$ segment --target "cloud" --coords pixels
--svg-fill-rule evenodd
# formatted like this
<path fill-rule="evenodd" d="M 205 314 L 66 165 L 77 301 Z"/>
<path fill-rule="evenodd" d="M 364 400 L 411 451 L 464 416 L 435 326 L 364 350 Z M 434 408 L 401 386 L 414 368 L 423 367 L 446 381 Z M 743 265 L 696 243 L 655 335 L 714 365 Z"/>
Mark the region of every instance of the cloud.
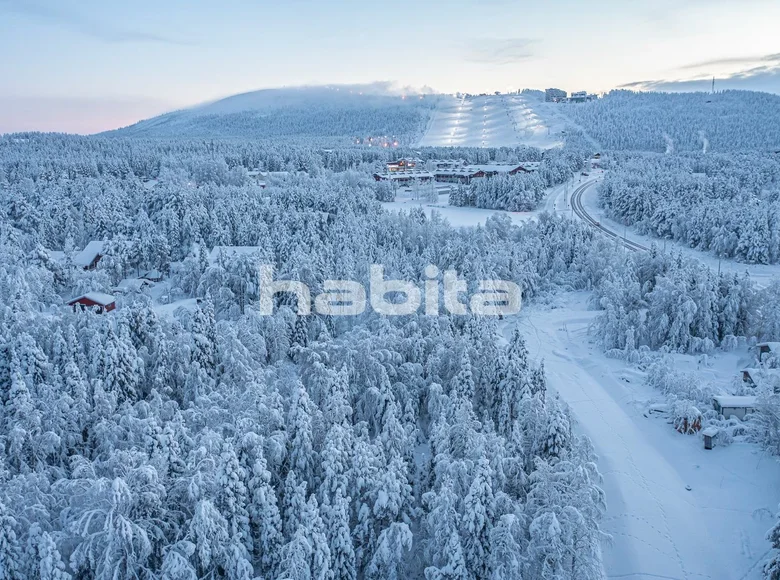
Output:
<path fill-rule="evenodd" d="M 193 43 L 148 32 L 134 30 L 117 25 L 97 21 L 87 15 L 70 9 L 59 3 L 36 0 L 0 0 L 0 10 L 13 13 L 64 27 L 107 43 L 128 43 L 132 42 L 169 44 L 178 45 L 188 45 Z"/>
<path fill-rule="evenodd" d="M 720 58 L 681 66 L 676 70 L 691 71 L 690 75 L 676 79 L 662 79 L 635 81 L 623 84 L 617 88 L 673 92 L 707 91 L 711 89 L 713 75 L 716 80 L 716 90 L 730 89 L 763 91 L 780 94 L 780 53 L 757 56 L 744 56 Z M 725 74 L 705 71 L 733 65 L 741 65 L 740 69 Z"/>
<path fill-rule="evenodd" d="M 475 39 L 470 42 L 466 51 L 465 58 L 472 62 L 483 64 L 505 65 L 512 64 L 532 58 L 534 54 L 531 48 L 535 40 L 526 38 L 490 39 Z"/>
<path fill-rule="evenodd" d="M 776 53 L 760 56 L 749 56 L 729 57 L 694 63 L 682 66 L 679 70 L 695 70 L 705 68 L 709 68 L 736 65 L 748 65 L 755 66 L 763 63 L 768 66 L 775 65 L 780 65 L 780 53 Z"/>

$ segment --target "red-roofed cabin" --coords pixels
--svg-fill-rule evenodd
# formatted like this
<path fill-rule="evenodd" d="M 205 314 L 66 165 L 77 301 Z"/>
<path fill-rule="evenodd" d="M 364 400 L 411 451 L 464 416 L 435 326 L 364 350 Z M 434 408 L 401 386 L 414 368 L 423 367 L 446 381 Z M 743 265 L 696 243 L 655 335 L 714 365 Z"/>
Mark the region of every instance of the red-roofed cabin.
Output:
<path fill-rule="evenodd" d="M 94 308 L 98 313 L 109 312 L 116 308 L 115 299 L 113 296 L 97 292 L 90 292 L 68 302 L 68 305 L 72 307 L 76 311 L 77 306 L 81 307 L 82 311 L 88 308 Z"/>

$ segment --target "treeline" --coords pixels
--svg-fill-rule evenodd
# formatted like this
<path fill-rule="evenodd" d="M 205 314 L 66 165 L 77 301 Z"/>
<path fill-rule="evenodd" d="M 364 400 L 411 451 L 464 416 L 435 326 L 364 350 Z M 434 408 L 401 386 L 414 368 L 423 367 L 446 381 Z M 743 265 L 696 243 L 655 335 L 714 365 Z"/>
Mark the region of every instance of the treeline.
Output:
<path fill-rule="evenodd" d="M 688 151 L 706 151 L 721 152 L 755 150 L 780 150 L 780 96 L 767 93 L 746 91 L 727 91 L 715 93 L 666 93 L 613 90 L 603 98 L 590 102 L 567 106 L 564 112 L 607 150 L 640 150 L 661 152 Z"/>

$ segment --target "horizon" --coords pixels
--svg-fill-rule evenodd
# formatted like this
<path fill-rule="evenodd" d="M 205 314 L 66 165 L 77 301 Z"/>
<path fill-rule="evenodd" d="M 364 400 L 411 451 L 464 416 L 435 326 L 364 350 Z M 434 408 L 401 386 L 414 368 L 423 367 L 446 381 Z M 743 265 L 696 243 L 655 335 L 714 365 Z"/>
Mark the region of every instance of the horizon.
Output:
<path fill-rule="evenodd" d="M 96 1 L 0 0 L 0 50 L 13 57 L 0 62 L 0 133 L 27 131 L 56 131 L 88 134 L 122 127 L 167 112 L 188 108 L 237 94 L 276 88 L 370 83 L 389 78 L 405 86 L 430 86 L 443 93 L 476 93 L 552 87 L 601 93 L 617 88 L 671 91 L 707 90 L 714 75 L 719 89 L 741 89 L 780 93 L 780 50 L 772 33 L 772 23 L 780 19 L 780 6 L 769 0 L 660 2 L 651 7 L 629 6 L 610 0 L 598 6 L 567 0 L 552 7 L 523 2 L 457 0 L 444 11 L 432 4 L 422 6 L 402 1 L 389 10 L 342 0 L 324 6 L 305 0 L 297 0 L 281 6 L 252 5 L 234 0 L 217 7 L 202 3 L 171 2 L 161 6 L 145 0 L 131 6 L 107 6 Z"/>

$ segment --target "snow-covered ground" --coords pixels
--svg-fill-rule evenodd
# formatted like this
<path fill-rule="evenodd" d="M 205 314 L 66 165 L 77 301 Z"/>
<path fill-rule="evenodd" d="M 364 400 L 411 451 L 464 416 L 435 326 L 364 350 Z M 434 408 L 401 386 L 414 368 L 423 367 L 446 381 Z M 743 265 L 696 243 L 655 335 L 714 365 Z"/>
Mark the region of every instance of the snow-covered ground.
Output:
<path fill-rule="evenodd" d="M 428 217 L 435 210 L 453 226 L 458 227 L 462 226 L 483 225 L 488 217 L 499 214 L 507 214 L 514 223 L 520 223 L 532 219 L 540 213 L 547 211 L 552 212 L 556 211 L 558 205 L 563 204 L 563 198 L 571 193 L 578 182 L 578 176 L 572 180 L 563 184 L 549 188 L 545 203 L 535 210 L 530 212 L 515 212 L 469 207 L 449 206 L 449 195 L 450 187 L 437 184 L 439 188 L 438 201 L 434 203 L 421 199 L 416 199 L 409 187 L 400 189 L 394 202 L 383 202 L 383 206 L 390 211 L 407 210 L 416 207 L 422 207 Z"/>
<path fill-rule="evenodd" d="M 587 310 L 587 293 L 565 294 L 556 308 L 532 307 L 521 313 L 518 324 L 526 336 L 531 357 L 544 360 L 549 385 L 569 404 L 582 432 L 590 437 L 598 454 L 609 508 L 602 528 L 614 538 L 604 549 L 605 568 L 609 578 L 665 578 L 760 579 L 761 564 L 770 548 L 764 534 L 773 524 L 780 493 L 776 483 L 780 478 L 780 463 L 755 446 L 741 443 L 705 451 L 700 435 L 687 436 L 677 433 L 663 416 L 646 412 L 650 402 L 661 400 L 661 394 L 645 384 L 643 374 L 624 362 L 606 358 L 588 336 L 588 326 L 598 312 Z M 740 361 L 736 353 L 715 358 L 714 368 L 703 371 L 726 381 L 737 373 Z M 695 366 L 691 357 L 680 365 Z M 504 326 L 508 337 L 511 323 Z"/>
<path fill-rule="evenodd" d="M 494 210 L 470 207 L 462 207 L 450 206 L 448 201 L 449 193 L 440 193 L 436 203 L 414 198 L 409 191 L 401 190 L 393 202 L 386 202 L 381 205 L 391 211 L 405 210 L 407 211 L 415 207 L 421 207 L 429 217 L 433 211 L 437 212 L 454 227 L 469 226 L 479 224 L 483 225 L 489 216 L 497 214 L 508 214 L 514 223 L 519 223 L 534 218 L 535 212 L 507 212 L 500 210 Z"/>
<path fill-rule="evenodd" d="M 562 136 L 565 120 L 557 115 L 545 120 L 537 112 L 536 102 L 520 95 L 491 95 L 458 99 L 454 97 L 443 98 L 435 110 L 426 132 L 420 142 L 419 146 L 449 146 L 494 147 L 526 145 L 544 148 L 548 148 L 562 145 Z"/>

